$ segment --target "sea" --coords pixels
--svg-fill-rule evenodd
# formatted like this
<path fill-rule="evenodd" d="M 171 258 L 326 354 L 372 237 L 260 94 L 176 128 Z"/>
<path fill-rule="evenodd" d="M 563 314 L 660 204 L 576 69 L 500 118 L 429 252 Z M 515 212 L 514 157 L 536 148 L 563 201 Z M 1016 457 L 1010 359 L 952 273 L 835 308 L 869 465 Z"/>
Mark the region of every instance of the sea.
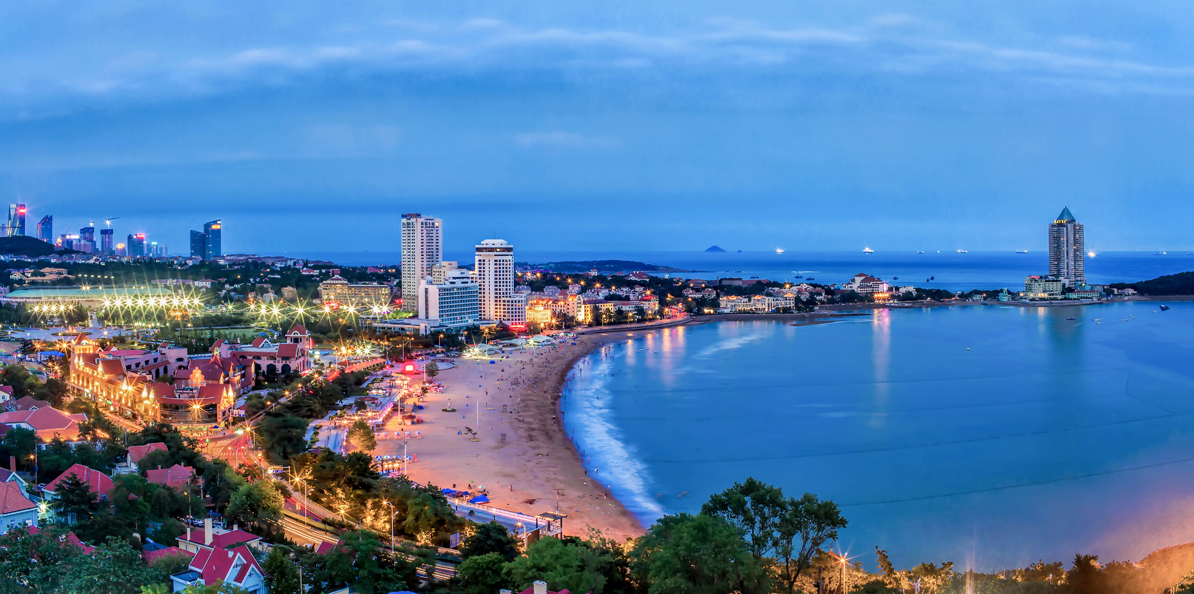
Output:
<path fill-rule="evenodd" d="M 583 252 L 518 250 L 515 255 L 518 262 L 537 264 L 566 261 L 626 260 L 686 270 L 667 274 L 674 277 L 708 279 L 727 277 L 759 278 L 782 282 L 809 281 L 822 284 L 844 283 L 859 273 L 867 273 L 901 286 L 906 284 L 957 291 L 976 289 L 996 289 L 1022 290 L 1026 275 L 1048 274 L 1047 252 L 1017 253 L 1013 251 L 959 253 L 955 251 L 929 252 L 892 251 L 867 254 L 860 252 L 734 252 L 718 253 L 696 252 Z M 1137 281 L 1194 269 L 1194 254 L 1182 251 L 1163 254 L 1150 252 L 1105 252 L 1086 257 L 1085 264 L 1088 281 L 1096 284 Z M 369 265 L 392 264 L 400 261 L 400 254 L 387 252 L 355 252 L 351 253 L 313 253 L 305 256 L 348 265 Z M 474 255 L 462 252 L 445 254 L 445 259 L 471 264 Z"/>
<path fill-rule="evenodd" d="M 579 360 L 562 403 L 565 425 L 592 475 L 647 525 L 666 513 L 697 512 L 710 495 L 752 476 L 797 497 L 807 492 L 836 502 L 850 523 L 833 545 L 874 570 L 876 546 L 889 552 L 897 567 L 952 560 L 957 570 L 991 571 L 1025 566 L 1037 560 L 1070 562 L 1076 553 L 1097 554 L 1101 562 L 1138 559 L 1159 548 L 1191 541 L 1194 534 L 1194 365 L 1194 303 L 1174 302 L 1166 312 L 1155 302 L 1122 302 L 1097 305 L 1049 308 L 984 305 L 865 311 L 829 323 L 796 325 L 780 321 L 730 321 L 660 330 L 609 345 Z M 986 274 L 971 266 L 944 265 L 964 258 L 944 255 L 922 268 L 876 255 L 867 268 L 844 263 L 844 270 L 958 277 L 959 288 L 1011 277 L 1013 256 L 989 258 L 1000 265 Z M 1090 274 L 1105 281 L 1154 276 L 1171 270 L 1158 265 L 1126 275 L 1113 256 L 1088 262 Z M 1131 256 L 1133 262 L 1170 262 L 1178 258 Z M 762 267 L 752 268 L 764 274 L 798 266 Z M 825 261 L 807 268 L 831 270 Z"/>

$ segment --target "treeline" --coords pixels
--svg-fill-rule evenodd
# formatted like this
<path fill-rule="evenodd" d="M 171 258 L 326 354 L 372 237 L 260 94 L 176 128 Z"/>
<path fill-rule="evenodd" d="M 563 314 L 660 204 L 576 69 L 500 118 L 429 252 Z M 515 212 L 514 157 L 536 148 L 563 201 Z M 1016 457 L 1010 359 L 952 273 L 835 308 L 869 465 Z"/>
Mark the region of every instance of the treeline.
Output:
<path fill-rule="evenodd" d="M 1132 283 L 1117 283 L 1109 286 L 1119 289 L 1131 288 L 1143 295 L 1194 295 L 1194 272 L 1184 272 L 1171 275 L 1162 276 L 1154 279 Z"/>

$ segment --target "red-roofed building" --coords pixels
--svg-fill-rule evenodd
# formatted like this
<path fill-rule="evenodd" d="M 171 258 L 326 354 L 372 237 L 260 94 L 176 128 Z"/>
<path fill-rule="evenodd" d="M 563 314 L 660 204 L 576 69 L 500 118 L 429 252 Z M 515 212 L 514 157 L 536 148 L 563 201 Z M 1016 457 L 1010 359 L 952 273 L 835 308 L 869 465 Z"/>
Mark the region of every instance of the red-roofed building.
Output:
<path fill-rule="evenodd" d="M 120 474 L 134 471 L 138 468 L 138 464 L 145 456 L 154 451 L 168 451 L 167 446 L 161 442 L 155 442 L 142 445 L 132 446 L 128 447 L 128 456 L 125 463 L 118 465 L 116 472 Z"/>
<path fill-rule="evenodd" d="M 310 369 L 310 361 L 308 354 L 312 345 L 310 333 L 300 324 L 295 324 L 283 337 L 284 342 L 277 344 L 260 337 L 247 346 L 233 343 L 225 343 L 220 346 L 220 356 L 234 356 L 253 361 L 259 373 L 268 373 L 272 372 L 284 374 L 292 372 L 301 373 Z"/>
<path fill-rule="evenodd" d="M 265 574 L 249 547 L 265 550 L 258 536 L 239 530 L 213 529 L 210 518 L 205 520 L 204 532 L 192 534 L 188 527 L 188 534 L 178 539 L 179 549 L 194 556 L 187 570 L 171 576 L 175 592 L 179 592 L 192 585 L 211 585 L 221 581 L 243 588 L 254 594 L 266 594 Z"/>
<path fill-rule="evenodd" d="M 195 470 L 191 467 L 177 464 L 169 468 L 163 469 L 153 469 L 146 471 L 146 477 L 149 482 L 162 485 L 173 488 L 179 491 L 184 491 L 191 480 L 195 475 Z"/>
<path fill-rule="evenodd" d="M 113 481 L 105 473 L 92 469 L 81 464 L 74 464 L 43 488 L 43 498 L 48 507 L 58 496 L 58 491 L 70 476 L 75 476 L 78 480 L 87 485 L 89 490 L 99 497 L 106 497 L 114 487 Z M 67 521 L 73 523 L 73 518 Z"/>
<path fill-rule="evenodd" d="M 79 432 L 78 423 L 86 420 L 86 416 L 80 413 L 72 415 L 67 414 L 47 406 L 43 408 L 38 407 L 27 410 L 12 411 L 0 413 L 0 423 L 34 431 L 38 437 L 48 442 L 56 436 L 60 437 L 65 441 L 72 441 L 78 438 Z"/>
<path fill-rule="evenodd" d="M 23 411 L 32 410 L 38 408 L 48 408 L 52 405 L 47 401 L 38 400 L 30 396 L 25 396 L 8 404 L 6 408 L 13 411 Z"/>
<path fill-rule="evenodd" d="M 36 527 L 38 516 L 38 506 L 28 498 L 22 487 L 22 483 L 14 481 L 0 483 L 0 534 L 6 533 L 13 528 L 19 526 Z"/>
<path fill-rule="evenodd" d="M 84 543 L 71 531 L 66 534 L 60 541 L 63 544 L 70 544 L 79 547 L 84 554 L 91 554 L 95 548 Z M 34 535 L 40 533 L 40 529 L 36 527 L 31 527 L 27 530 L 29 534 Z"/>
<path fill-rule="evenodd" d="M 570 594 L 569 590 L 565 589 L 558 591 L 551 591 L 547 590 L 547 584 L 542 581 L 535 581 L 530 589 L 529 587 L 518 594 Z M 507 592 L 505 589 L 503 592 Z"/>
<path fill-rule="evenodd" d="M 183 550 L 175 546 L 172 546 L 154 550 L 145 550 L 142 555 L 147 565 L 151 564 L 159 559 L 167 557 L 176 556 L 185 557 L 189 559 L 193 559 L 194 554 Z"/>

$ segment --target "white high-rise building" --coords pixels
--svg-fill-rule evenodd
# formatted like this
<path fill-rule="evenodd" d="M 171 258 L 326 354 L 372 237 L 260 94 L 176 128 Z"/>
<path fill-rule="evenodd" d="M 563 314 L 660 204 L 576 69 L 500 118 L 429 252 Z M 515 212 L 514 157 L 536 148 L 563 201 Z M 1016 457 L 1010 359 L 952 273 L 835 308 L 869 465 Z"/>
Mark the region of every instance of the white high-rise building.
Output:
<path fill-rule="evenodd" d="M 503 312 L 506 298 L 514 295 L 514 267 L 513 246 L 500 239 L 488 239 L 475 246 L 475 272 L 479 289 L 480 319 L 494 321 L 506 321 Z"/>
<path fill-rule="evenodd" d="M 401 249 L 403 311 L 417 312 L 421 311 L 419 286 L 420 280 L 432 274 L 432 268 L 442 262 L 442 219 L 424 217 L 418 213 L 402 214 L 401 229 Z"/>
<path fill-rule="evenodd" d="M 1063 282 L 1066 287 L 1072 288 L 1086 284 L 1084 268 L 1084 229 L 1082 224 L 1077 222 L 1066 206 L 1055 220 L 1049 226 L 1049 274 Z"/>
<path fill-rule="evenodd" d="M 478 284 L 467 270 L 449 270 L 444 276 L 442 282 L 433 282 L 433 278 L 425 277 L 420 284 L 420 294 L 418 318 L 434 321 L 435 327 L 463 327 L 475 324 L 479 317 Z"/>

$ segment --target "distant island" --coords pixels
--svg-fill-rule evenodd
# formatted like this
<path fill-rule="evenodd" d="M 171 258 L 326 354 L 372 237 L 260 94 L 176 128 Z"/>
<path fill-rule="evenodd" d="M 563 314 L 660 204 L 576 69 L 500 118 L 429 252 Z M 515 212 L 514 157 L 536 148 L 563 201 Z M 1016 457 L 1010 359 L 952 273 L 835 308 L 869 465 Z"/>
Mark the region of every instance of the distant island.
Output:
<path fill-rule="evenodd" d="M 634 261 L 618 260 L 594 260 L 590 261 L 565 261 L 534 264 L 533 266 L 557 272 L 567 273 L 578 272 L 586 272 L 595 268 L 599 273 L 620 272 L 630 272 L 635 271 L 665 273 L 688 272 L 697 272 L 691 270 L 687 270 Z"/>
<path fill-rule="evenodd" d="M 728 251 L 716 245 L 714 245 L 703 251 L 710 253 L 724 253 Z"/>
<path fill-rule="evenodd" d="M 45 256 L 55 253 L 54 246 L 48 243 L 32 237 L 26 236 L 16 236 L 12 237 L 0 237 L 0 254 L 5 255 L 15 255 L 32 257 Z M 66 250 L 58 253 L 75 253 L 72 251 Z"/>

